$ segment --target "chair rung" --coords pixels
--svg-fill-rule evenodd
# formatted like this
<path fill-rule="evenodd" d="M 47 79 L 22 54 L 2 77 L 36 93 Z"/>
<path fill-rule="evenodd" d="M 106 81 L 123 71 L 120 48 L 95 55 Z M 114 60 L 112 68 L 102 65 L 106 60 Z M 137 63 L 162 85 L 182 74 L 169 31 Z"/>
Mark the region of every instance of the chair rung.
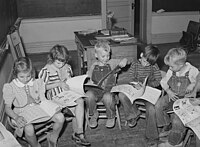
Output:
<path fill-rule="evenodd" d="M 97 109 L 97 111 L 101 112 L 105 112 L 107 110 L 105 109 Z"/>
<path fill-rule="evenodd" d="M 141 118 L 146 118 L 145 114 L 141 114 L 140 117 Z"/>
<path fill-rule="evenodd" d="M 106 120 L 107 116 L 105 115 L 99 115 L 98 119 L 99 118 L 105 118 Z"/>
<path fill-rule="evenodd" d="M 145 103 L 140 101 L 135 101 L 135 104 L 138 105 L 145 106 Z"/>
<path fill-rule="evenodd" d="M 146 109 L 142 107 L 138 107 L 139 110 L 141 111 L 145 111 L 146 113 Z"/>

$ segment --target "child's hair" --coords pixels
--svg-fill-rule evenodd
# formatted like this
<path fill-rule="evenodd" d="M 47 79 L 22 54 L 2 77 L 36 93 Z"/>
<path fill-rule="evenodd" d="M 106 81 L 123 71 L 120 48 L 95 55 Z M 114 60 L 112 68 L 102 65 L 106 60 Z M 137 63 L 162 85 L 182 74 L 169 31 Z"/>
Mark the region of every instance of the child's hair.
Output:
<path fill-rule="evenodd" d="M 64 46 L 62 45 L 55 45 L 50 51 L 49 55 L 48 56 L 48 61 L 46 61 L 50 64 L 51 64 L 56 60 L 67 63 L 69 61 L 69 57 L 70 58 L 68 49 Z"/>
<path fill-rule="evenodd" d="M 110 53 L 111 51 L 110 46 L 108 41 L 107 41 L 101 40 L 103 41 L 99 41 L 96 43 L 94 49 L 95 47 L 95 53 L 98 53 L 100 51 L 104 51 Z"/>
<path fill-rule="evenodd" d="M 21 57 L 17 59 L 16 59 L 13 66 L 13 78 L 17 78 L 18 73 L 22 72 L 25 73 L 31 72 L 31 73 L 32 78 L 35 78 L 35 70 L 33 69 L 31 60 L 27 57 Z"/>
<path fill-rule="evenodd" d="M 147 45 L 149 46 L 146 46 L 143 52 L 143 57 L 145 57 L 150 64 L 153 65 L 155 64 L 160 54 L 160 53 L 159 49 L 155 46 L 151 45 Z"/>
<path fill-rule="evenodd" d="M 187 55 L 184 49 L 182 48 L 173 48 L 169 50 L 164 59 L 164 63 L 167 65 L 169 65 L 169 62 L 172 62 L 177 65 L 181 65 L 185 64 L 185 63 L 187 59 Z"/>

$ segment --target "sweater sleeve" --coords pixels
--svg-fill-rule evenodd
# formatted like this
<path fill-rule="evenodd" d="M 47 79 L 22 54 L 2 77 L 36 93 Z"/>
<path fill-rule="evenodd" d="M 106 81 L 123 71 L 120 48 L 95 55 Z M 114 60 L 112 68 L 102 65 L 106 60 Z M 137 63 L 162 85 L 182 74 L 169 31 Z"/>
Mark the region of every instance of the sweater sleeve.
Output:
<path fill-rule="evenodd" d="M 150 85 L 148 86 L 154 87 L 158 87 L 160 84 L 161 79 L 162 79 L 160 70 L 157 64 L 156 63 L 153 67 L 153 74 L 150 80 Z"/>

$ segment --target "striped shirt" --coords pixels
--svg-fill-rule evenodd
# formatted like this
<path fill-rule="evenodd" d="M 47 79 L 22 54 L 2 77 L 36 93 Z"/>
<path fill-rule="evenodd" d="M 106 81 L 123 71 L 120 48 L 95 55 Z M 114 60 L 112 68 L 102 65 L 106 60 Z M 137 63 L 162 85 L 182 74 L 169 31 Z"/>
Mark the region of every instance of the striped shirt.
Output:
<path fill-rule="evenodd" d="M 148 76 L 149 76 L 148 79 L 147 85 L 151 86 L 152 87 L 158 87 L 160 84 L 161 79 L 162 79 L 160 70 L 157 64 L 148 66 L 142 66 L 140 62 L 141 61 L 137 61 L 132 63 L 130 69 L 129 67 L 128 76 L 128 80 L 126 81 L 133 82 L 131 81 L 138 82 L 144 82 L 144 79 Z"/>
<path fill-rule="evenodd" d="M 53 64 L 48 64 L 43 68 L 42 69 L 39 74 L 39 78 L 43 79 L 46 84 L 51 84 L 56 83 L 62 81 L 64 81 L 72 77 L 73 73 L 72 72 L 71 66 L 67 64 L 66 64 L 60 69 L 56 68 Z M 56 87 L 52 89 L 47 91 L 47 97 L 48 99 L 52 99 L 53 96 L 55 96 L 63 91 L 64 90 L 60 87 Z"/>

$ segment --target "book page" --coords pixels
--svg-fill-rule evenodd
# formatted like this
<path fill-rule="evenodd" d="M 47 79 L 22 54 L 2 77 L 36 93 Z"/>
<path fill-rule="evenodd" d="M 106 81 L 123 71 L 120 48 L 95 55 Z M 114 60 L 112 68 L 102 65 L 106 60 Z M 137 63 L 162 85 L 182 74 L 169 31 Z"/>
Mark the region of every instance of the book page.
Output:
<path fill-rule="evenodd" d="M 27 124 L 29 123 L 33 123 L 42 122 L 50 119 L 51 117 L 44 111 L 43 111 L 39 105 L 40 104 L 35 104 L 37 105 L 31 105 L 33 106 L 28 105 L 25 107 L 21 109 L 21 113 L 19 113 L 19 116 L 23 116 L 27 122 Z"/>
<path fill-rule="evenodd" d="M 56 113 L 61 110 L 60 106 L 54 102 L 50 100 L 44 100 L 46 101 L 41 101 L 40 106 L 47 114 L 51 117 Z"/>
<path fill-rule="evenodd" d="M 198 105 L 194 105 L 189 101 L 193 100 L 191 101 L 195 101 L 198 99 L 190 98 L 182 98 L 184 99 L 179 99 L 174 102 L 173 106 L 173 110 L 179 117 L 183 123 L 185 125 L 191 121 L 197 119 L 199 116 L 200 118 L 200 106 Z M 198 102 L 199 101 L 195 102 L 198 103 Z"/>
<path fill-rule="evenodd" d="M 138 99 L 143 99 L 155 105 L 161 94 L 161 90 L 159 90 L 155 88 L 148 86 L 146 86 L 145 90 L 143 95 L 138 97 Z"/>
<path fill-rule="evenodd" d="M 86 97 L 86 96 L 85 94 L 81 94 L 71 90 L 67 90 L 69 91 L 65 91 L 58 94 L 57 96 L 53 97 L 53 100 L 57 103 L 62 107 L 70 106 L 74 106 L 78 104 L 75 102 L 75 101 L 80 98 L 82 97 Z"/>
<path fill-rule="evenodd" d="M 0 121 L 0 131 L 2 136 L 0 142 L 0 146 L 3 147 L 21 147 L 21 146 L 16 139 L 11 133 L 11 131 L 10 133 Z"/>
<path fill-rule="evenodd" d="M 200 117 L 199 117 L 195 119 L 186 124 L 186 126 L 187 126 L 193 130 L 199 139 L 200 139 Z"/>
<path fill-rule="evenodd" d="M 46 101 L 43 101 L 39 104 L 28 105 L 21 109 L 21 113 L 19 115 L 24 117 L 26 119 L 27 123 L 37 123 L 46 121 L 50 119 L 54 114 L 60 110 L 60 109 L 59 105 L 56 104 L 49 100 L 44 100 Z"/>
<path fill-rule="evenodd" d="M 132 85 L 126 84 L 122 84 L 124 85 L 120 85 L 114 86 L 111 90 L 111 92 L 119 92 L 123 93 L 129 98 L 132 103 L 139 97 L 143 95 L 144 91 L 144 87 L 138 90 Z"/>
<path fill-rule="evenodd" d="M 85 80 L 89 77 L 86 75 L 79 75 L 81 76 L 76 76 L 67 80 L 66 83 L 67 84 L 68 84 L 71 91 L 74 91 L 80 94 L 84 94 L 85 93 L 84 90 L 84 86 Z"/>

